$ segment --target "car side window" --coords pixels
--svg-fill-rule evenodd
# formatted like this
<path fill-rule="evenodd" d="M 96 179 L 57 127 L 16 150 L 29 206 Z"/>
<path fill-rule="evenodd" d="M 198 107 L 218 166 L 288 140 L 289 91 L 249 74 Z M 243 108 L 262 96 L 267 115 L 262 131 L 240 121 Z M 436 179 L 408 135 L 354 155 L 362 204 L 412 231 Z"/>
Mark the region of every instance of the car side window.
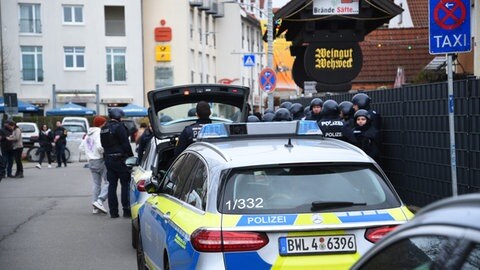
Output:
<path fill-rule="evenodd" d="M 166 175 L 162 184 L 162 190 L 171 195 L 173 195 L 174 192 L 177 187 L 178 176 L 180 173 L 182 169 L 182 165 L 184 158 L 185 160 L 186 155 L 181 155 L 172 165 L 168 171 Z"/>
<path fill-rule="evenodd" d="M 152 145 L 150 142 L 146 147 L 144 152 L 146 153 L 143 156 L 141 162 L 140 160 L 141 167 L 147 170 L 151 169 L 149 167 L 148 169 L 149 163 L 148 161 L 152 160 L 151 159 L 152 152 L 156 152 L 154 151 L 150 151 L 151 147 L 152 149 Z"/>
<path fill-rule="evenodd" d="M 196 168 L 192 171 L 191 178 L 191 182 L 190 186 L 188 190 L 185 194 L 185 201 L 189 204 L 201 210 L 205 210 L 206 206 L 207 190 L 207 180 L 208 176 L 207 173 L 208 171 L 206 165 L 200 160 L 198 160 Z"/>
<path fill-rule="evenodd" d="M 376 256 L 369 260 L 361 269 L 383 269 L 387 264 L 389 269 L 431 269 L 430 267 L 438 259 L 442 259 L 439 257 L 444 257 L 445 253 L 455 248 L 458 243 L 458 239 L 442 236 L 430 235 L 428 236 L 417 236 L 402 240 L 395 243 L 386 248 L 381 252 L 377 253 Z"/>
<path fill-rule="evenodd" d="M 192 155 L 187 153 L 187 154 L 182 155 L 182 158 L 177 160 L 173 166 L 172 164 L 172 169 L 169 174 L 169 178 L 173 185 L 173 196 L 181 200 L 183 200 L 184 195 L 186 191 L 184 189 L 188 182 L 192 169 L 195 165 L 196 160 Z"/>

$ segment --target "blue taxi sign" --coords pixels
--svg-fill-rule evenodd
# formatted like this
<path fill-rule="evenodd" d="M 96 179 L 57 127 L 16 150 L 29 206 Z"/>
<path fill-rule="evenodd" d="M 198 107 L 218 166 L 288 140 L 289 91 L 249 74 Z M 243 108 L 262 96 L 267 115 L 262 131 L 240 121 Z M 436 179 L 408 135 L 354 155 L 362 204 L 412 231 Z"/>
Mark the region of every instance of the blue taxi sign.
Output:
<path fill-rule="evenodd" d="M 277 80 L 275 71 L 268 67 L 263 69 L 262 70 L 260 74 L 260 88 L 266 92 L 273 92 L 275 89 Z"/>
<path fill-rule="evenodd" d="M 471 31 L 470 0 L 429 0 L 429 48 L 430 54 L 442 54 L 466 52 L 471 51 Z"/>

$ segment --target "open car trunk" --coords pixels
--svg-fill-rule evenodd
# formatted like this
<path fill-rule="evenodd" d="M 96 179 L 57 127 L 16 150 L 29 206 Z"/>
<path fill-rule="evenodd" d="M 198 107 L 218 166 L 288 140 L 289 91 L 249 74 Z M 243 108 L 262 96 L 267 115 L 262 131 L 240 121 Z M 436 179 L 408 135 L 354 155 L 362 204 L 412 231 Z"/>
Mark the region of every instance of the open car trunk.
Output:
<path fill-rule="evenodd" d="M 173 138 L 181 133 L 185 126 L 191 125 L 196 122 L 197 116 L 189 116 L 188 112 L 193 109 L 199 101 L 209 102 L 212 113 L 210 117 L 213 123 L 224 122 L 246 122 L 248 115 L 248 107 L 247 102 L 250 91 L 248 87 L 231 85 L 209 84 L 194 84 L 190 85 L 185 85 L 169 87 L 153 90 L 148 93 L 149 111 L 149 119 L 156 138 L 162 139 Z"/>

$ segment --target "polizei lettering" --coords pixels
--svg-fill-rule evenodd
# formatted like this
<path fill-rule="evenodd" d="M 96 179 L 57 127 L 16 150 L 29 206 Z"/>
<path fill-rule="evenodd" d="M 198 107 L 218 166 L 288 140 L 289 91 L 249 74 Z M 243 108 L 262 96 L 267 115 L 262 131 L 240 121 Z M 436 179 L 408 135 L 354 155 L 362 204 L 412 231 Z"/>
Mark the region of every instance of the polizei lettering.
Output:
<path fill-rule="evenodd" d="M 279 215 L 281 216 L 256 216 L 248 217 L 247 220 L 247 224 L 251 225 L 254 224 L 262 225 L 265 224 L 285 224 L 287 221 L 286 216 Z"/>

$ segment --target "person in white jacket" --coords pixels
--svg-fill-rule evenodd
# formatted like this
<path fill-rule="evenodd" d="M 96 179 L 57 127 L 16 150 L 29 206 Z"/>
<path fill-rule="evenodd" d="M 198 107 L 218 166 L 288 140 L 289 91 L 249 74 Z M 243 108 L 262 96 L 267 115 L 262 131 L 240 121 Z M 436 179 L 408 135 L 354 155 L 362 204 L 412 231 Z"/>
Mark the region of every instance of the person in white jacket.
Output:
<path fill-rule="evenodd" d="M 107 214 L 108 213 L 103 203 L 108 197 L 108 183 L 106 175 L 107 170 L 106 169 L 103 154 L 104 151 L 100 139 L 100 131 L 102 126 L 106 123 L 107 119 L 102 116 L 96 116 L 93 121 L 93 127 L 90 127 L 87 134 L 82 141 L 79 147 L 79 150 L 85 152 L 89 165 L 93 180 L 93 194 L 92 201 L 93 209 L 92 213 L 96 214 L 100 212 Z"/>

